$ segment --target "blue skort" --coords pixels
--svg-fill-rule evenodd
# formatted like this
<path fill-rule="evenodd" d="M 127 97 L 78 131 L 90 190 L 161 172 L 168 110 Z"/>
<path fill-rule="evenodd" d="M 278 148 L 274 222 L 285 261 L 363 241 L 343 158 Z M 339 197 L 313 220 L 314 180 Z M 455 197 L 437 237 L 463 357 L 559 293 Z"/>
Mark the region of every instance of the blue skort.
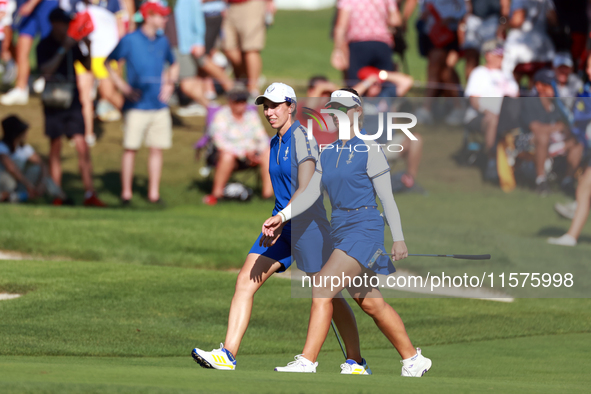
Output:
<path fill-rule="evenodd" d="M 364 207 L 357 210 L 352 210 L 336 209 L 332 211 L 332 216 L 331 220 L 332 230 L 331 234 L 333 242 L 334 249 L 339 249 L 345 252 L 349 256 L 354 258 L 362 265 L 367 268 L 371 259 L 378 249 L 386 253 L 384 246 L 384 221 L 378 209 L 373 207 Z M 370 269 L 378 274 L 387 275 L 397 271 L 388 256 L 380 256 Z"/>
<path fill-rule="evenodd" d="M 299 271 L 300 270 L 307 273 L 314 273 L 319 272 L 330 256 L 333 250 L 330 233 L 330 226 L 327 220 L 315 220 L 304 223 L 296 222 L 298 228 L 292 228 L 292 223 L 289 223 L 284 227 L 281 235 L 273 246 L 267 248 L 259 246 L 259 242 L 263 234 L 261 233 L 248 253 L 259 254 L 279 262 L 284 266 L 277 272 L 282 272 L 289 268 L 295 259 Z"/>

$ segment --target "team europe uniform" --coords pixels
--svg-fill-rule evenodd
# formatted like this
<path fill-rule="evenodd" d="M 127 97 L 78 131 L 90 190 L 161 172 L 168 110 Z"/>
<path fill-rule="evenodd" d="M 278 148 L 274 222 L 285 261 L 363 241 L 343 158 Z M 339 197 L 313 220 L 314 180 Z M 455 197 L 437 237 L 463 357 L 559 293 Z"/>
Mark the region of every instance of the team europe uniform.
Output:
<path fill-rule="evenodd" d="M 332 144 L 332 148 L 324 148 L 315 170 L 322 175 L 321 180 L 322 186 L 328 193 L 332 207 L 332 213 L 331 222 L 332 230 L 331 234 L 334 248 L 342 250 L 367 268 L 371 259 L 379 249 L 386 253 L 384 246 L 384 223 L 376 204 L 376 193 L 372 181 L 381 176 L 389 176 L 390 168 L 383 152 L 374 141 L 365 141 L 355 137 L 346 142 L 339 140 Z M 395 272 L 393 264 L 387 256 L 380 256 L 371 268 L 374 272 L 385 275 Z M 365 135 L 365 129 L 360 132 Z"/>
<path fill-rule="evenodd" d="M 280 272 L 286 270 L 295 259 L 299 270 L 313 274 L 319 271 L 332 253 L 332 244 L 330 238 L 330 227 L 323 204 L 321 195 L 303 216 L 286 224 L 280 236 L 275 244 L 269 248 L 258 246 L 262 233 L 255 242 L 249 253 L 256 253 L 280 262 L 283 266 Z M 307 131 L 297 120 L 282 137 L 275 135 L 270 142 L 270 160 L 269 171 L 276 199 L 273 211 L 273 216 L 287 206 L 293 194 L 298 188 L 298 165 L 307 160 L 313 160 L 316 164 L 319 156 L 318 147 L 314 139 L 308 139 Z"/>

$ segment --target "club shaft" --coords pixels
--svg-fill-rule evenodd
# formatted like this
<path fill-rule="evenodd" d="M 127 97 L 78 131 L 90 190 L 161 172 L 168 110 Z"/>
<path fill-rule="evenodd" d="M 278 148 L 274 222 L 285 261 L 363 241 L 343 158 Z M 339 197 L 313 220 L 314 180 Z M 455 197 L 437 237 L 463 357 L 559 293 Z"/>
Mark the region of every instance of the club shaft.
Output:
<path fill-rule="evenodd" d="M 343 354 L 343 355 L 346 361 L 347 359 L 346 353 L 343 346 L 339 335 L 337 331 L 335 326 L 334 321 L 331 320 L 331 326 L 335 334 L 337 340 L 339 344 Z"/>

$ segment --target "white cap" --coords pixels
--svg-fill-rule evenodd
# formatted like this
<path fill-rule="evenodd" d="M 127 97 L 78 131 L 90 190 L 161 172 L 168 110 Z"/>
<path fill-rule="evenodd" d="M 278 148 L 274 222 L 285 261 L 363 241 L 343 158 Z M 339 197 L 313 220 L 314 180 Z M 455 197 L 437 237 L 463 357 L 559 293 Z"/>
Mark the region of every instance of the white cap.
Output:
<path fill-rule="evenodd" d="M 572 68 L 574 65 L 571 57 L 569 53 L 565 53 L 563 52 L 561 53 L 557 53 L 554 58 L 553 61 L 553 67 L 556 68 L 560 66 L 566 66 Z"/>
<path fill-rule="evenodd" d="M 331 94 L 331 98 L 329 102 L 324 106 L 327 107 L 334 103 L 342 104 L 344 106 L 348 107 L 361 106 L 361 101 L 359 97 L 355 94 L 351 92 L 343 90 L 336 90 Z"/>
<path fill-rule="evenodd" d="M 289 102 L 290 103 L 296 103 L 296 96 L 295 92 L 293 88 L 283 83 L 279 83 L 275 82 L 268 86 L 263 95 L 259 95 L 255 100 L 255 104 L 259 105 L 263 104 L 265 98 L 275 103 Z"/>

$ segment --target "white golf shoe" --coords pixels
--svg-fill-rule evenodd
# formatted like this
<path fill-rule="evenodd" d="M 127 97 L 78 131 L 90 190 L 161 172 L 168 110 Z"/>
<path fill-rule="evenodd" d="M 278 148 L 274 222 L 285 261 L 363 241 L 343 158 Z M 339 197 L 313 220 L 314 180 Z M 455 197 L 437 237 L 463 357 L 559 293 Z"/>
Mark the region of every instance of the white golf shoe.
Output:
<path fill-rule="evenodd" d="M 355 360 L 347 359 L 345 363 L 341 364 L 341 374 L 365 375 L 371 375 L 372 373 L 371 369 L 368 366 L 365 359 L 362 359 L 362 364 L 358 364 Z"/>
<path fill-rule="evenodd" d="M 224 348 L 222 342 L 219 349 L 214 349 L 210 352 L 204 351 L 198 348 L 194 348 L 191 354 L 195 362 L 196 362 L 203 368 L 223 370 L 235 370 L 236 366 L 236 361 L 231 352 Z"/>
<path fill-rule="evenodd" d="M 406 377 L 422 377 L 425 373 L 429 371 L 432 365 L 432 361 L 421 354 L 421 349 L 417 347 L 417 354 L 411 358 L 401 361 L 402 367 L 401 376 Z"/>
<path fill-rule="evenodd" d="M 556 238 L 551 237 L 546 240 L 550 244 L 564 246 L 568 246 L 572 247 L 577 245 L 577 240 L 569 234 L 565 234 L 560 237 Z"/>
<path fill-rule="evenodd" d="M 273 370 L 280 372 L 288 372 L 311 373 L 315 373 L 318 362 L 313 363 L 305 358 L 301 354 L 294 357 L 295 361 L 290 362 L 284 367 L 277 367 Z"/>

